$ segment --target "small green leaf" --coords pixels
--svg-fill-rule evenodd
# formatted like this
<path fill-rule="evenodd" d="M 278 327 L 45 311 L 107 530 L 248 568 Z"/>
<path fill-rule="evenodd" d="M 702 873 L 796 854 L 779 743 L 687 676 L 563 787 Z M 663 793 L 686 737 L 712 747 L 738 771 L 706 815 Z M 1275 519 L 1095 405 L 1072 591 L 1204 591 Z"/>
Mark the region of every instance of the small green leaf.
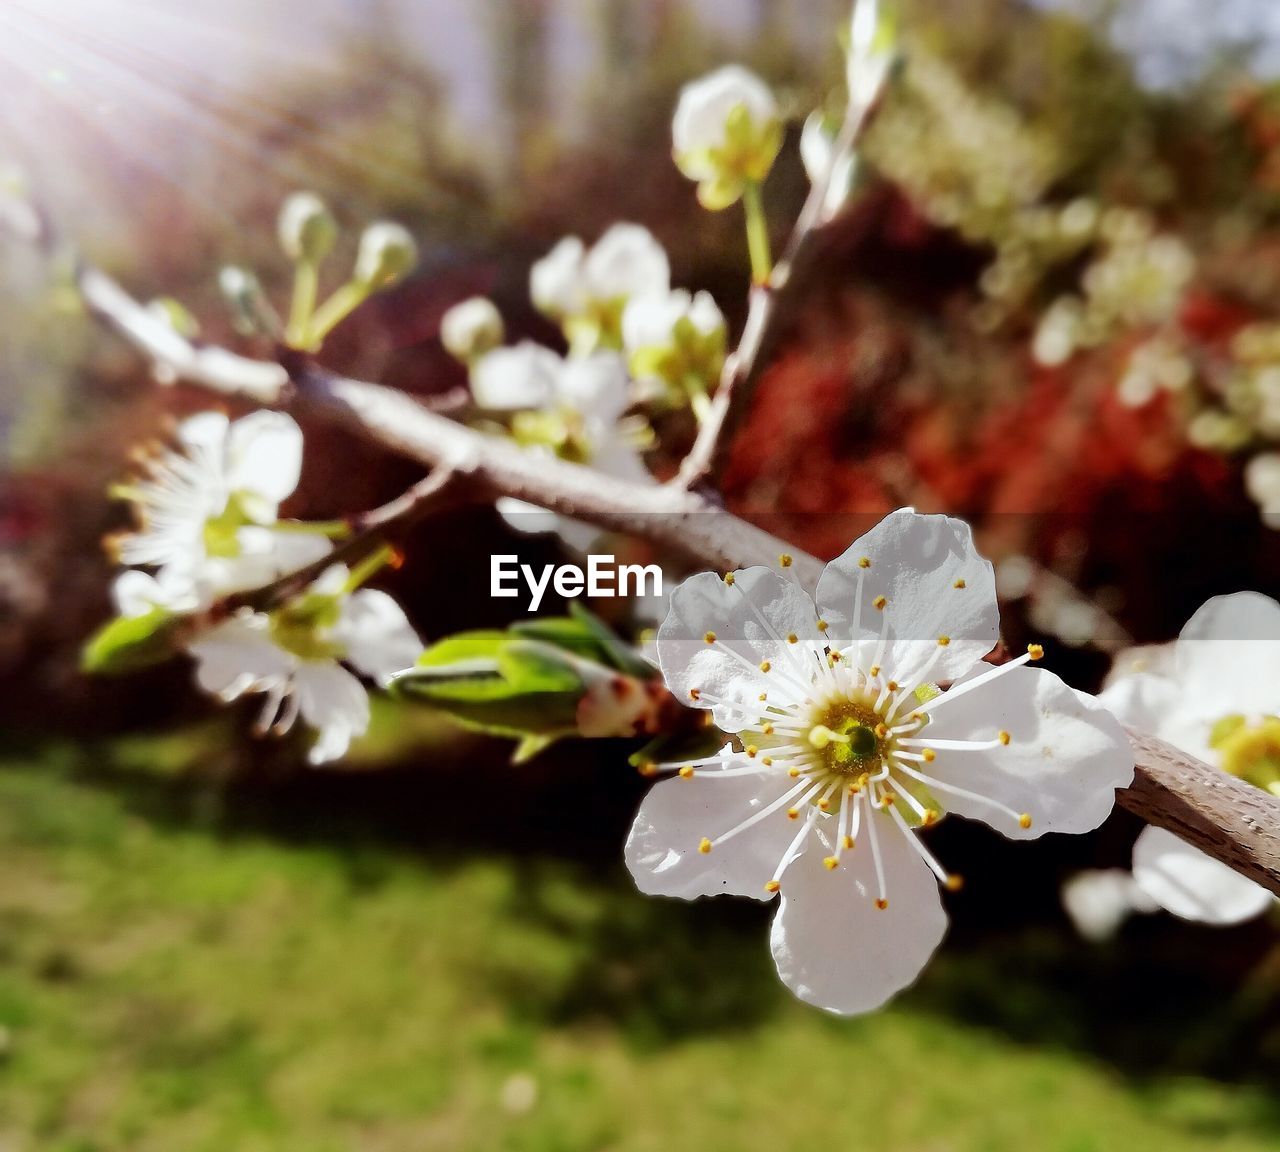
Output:
<path fill-rule="evenodd" d="M 179 649 L 178 638 L 184 618 L 160 608 L 155 608 L 144 615 L 114 619 L 97 632 L 85 645 L 81 658 L 81 670 L 88 674 L 101 675 L 117 675 L 158 664 L 176 655 Z"/>
<path fill-rule="evenodd" d="M 590 630 L 591 634 L 606 654 L 610 665 L 628 675 L 647 680 L 655 678 L 658 672 L 652 664 L 645 660 L 635 648 L 621 639 L 602 620 L 574 601 L 569 608 L 572 618 Z"/>

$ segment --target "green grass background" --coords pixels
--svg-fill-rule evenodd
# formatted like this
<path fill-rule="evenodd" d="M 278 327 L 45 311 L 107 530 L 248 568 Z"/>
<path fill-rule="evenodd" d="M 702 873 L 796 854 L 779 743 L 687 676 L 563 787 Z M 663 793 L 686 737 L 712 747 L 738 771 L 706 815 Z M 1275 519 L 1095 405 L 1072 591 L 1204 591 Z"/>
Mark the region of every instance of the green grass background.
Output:
<path fill-rule="evenodd" d="M 238 819 L 217 782 L 190 785 L 183 742 L 149 741 L 95 748 L 33 746 L 0 759 L 0 1148 L 5 1152 L 690 1152 L 860 1149 L 870 1152 L 1258 1152 L 1280 1148 L 1274 1055 L 1255 1025 L 1275 1009 L 1274 986 L 1203 990 L 1188 977 L 1185 1020 L 1176 984 L 1142 1004 L 1143 971 L 1043 929 L 944 952 L 919 986 L 882 1014 L 846 1022 L 797 1005 L 776 983 L 766 948 L 766 911 L 738 903 L 690 906 L 634 895 L 619 864 L 533 853 L 468 833 L 502 797 L 480 791 L 458 815 L 459 839 L 437 850 L 332 812 L 319 824 L 277 796 L 277 823 Z M 1198 1070 L 1224 1060 L 1232 1071 L 1213 1080 Z"/>

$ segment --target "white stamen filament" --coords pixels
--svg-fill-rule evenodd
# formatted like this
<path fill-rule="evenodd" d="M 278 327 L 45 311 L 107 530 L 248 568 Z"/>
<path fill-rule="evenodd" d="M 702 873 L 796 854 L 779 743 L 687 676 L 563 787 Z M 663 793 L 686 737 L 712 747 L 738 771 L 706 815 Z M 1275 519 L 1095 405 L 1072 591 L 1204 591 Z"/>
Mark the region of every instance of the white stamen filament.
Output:
<path fill-rule="evenodd" d="M 752 814 L 740 823 L 711 841 L 712 848 L 716 847 L 779 810 L 804 792 L 806 794 L 798 800 L 796 807 L 806 802 L 821 789 L 821 783 L 813 784 L 805 777 L 790 789 L 761 810 Z"/>
<path fill-rule="evenodd" d="M 1033 658 L 1029 652 L 996 667 L 976 677 L 951 688 L 919 706 L 916 710 L 927 714 L 944 704 L 957 699 L 977 688 L 987 684 L 1013 669 L 1027 664 Z"/>
<path fill-rule="evenodd" d="M 1012 818 L 1016 822 L 1020 822 L 1024 814 L 1017 812 L 1006 805 L 989 797 L 938 779 L 900 763 L 898 766 L 900 770 L 910 777 L 919 781 L 929 788 L 948 793 L 961 798 L 988 805 Z"/>

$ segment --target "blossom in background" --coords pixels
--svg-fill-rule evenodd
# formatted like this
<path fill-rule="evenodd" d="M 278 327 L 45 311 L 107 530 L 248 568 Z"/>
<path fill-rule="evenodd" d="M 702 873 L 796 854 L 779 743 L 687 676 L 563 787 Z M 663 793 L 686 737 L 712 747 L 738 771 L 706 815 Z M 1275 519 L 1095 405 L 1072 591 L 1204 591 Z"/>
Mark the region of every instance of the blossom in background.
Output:
<path fill-rule="evenodd" d="M 256 586 L 322 557 L 331 545 L 321 536 L 282 530 L 278 523 L 278 506 L 295 490 L 301 470 L 302 432 L 291 418 L 280 413 L 261 411 L 232 422 L 222 413 L 206 412 L 186 419 L 176 431 L 180 451 L 162 453 L 145 462 L 145 477 L 119 491 L 133 503 L 139 523 L 136 531 L 118 538 L 119 557 L 124 564 L 160 569 L 164 596 L 204 603 L 219 595 Z"/>
<path fill-rule="evenodd" d="M 1187 622 L 1174 648 L 1174 658 L 1147 672 L 1127 666 L 1101 694 L 1100 701 L 1126 723 L 1150 732 L 1193 756 L 1280 796 L 1280 604 L 1258 593 L 1246 592 L 1211 599 Z M 1143 897 L 1181 918 L 1219 925 L 1238 923 L 1264 912 L 1275 899 L 1268 891 L 1164 829 L 1152 826 L 1140 833 L 1133 851 L 1133 881 Z"/>
<path fill-rule="evenodd" d="M 709 293 L 701 290 L 695 294 L 680 290 L 637 297 L 628 304 L 622 319 L 623 340 L 631 372 L 639 384 L 659 387 L 672 398 L 691 399 L 696 403 L 716 387 L 725 361 L 727 330 L 724 316 Z"/>
<path fill-rule="evenodd" d="M 630 402 L 628 375 L 620 354 L 602 351 L 579 359 L 566 359 L 535 343 L 527 342 L 494 350 L 474 362 L 469 380 L 477 406 L 496 412 L 511 412 L 511 434 L 518 443 L 634 483 L 654 483 L 641 454 L 647 424 L 629 421 L 623 416 Z M 599 534 L 598 530 L 519 500 L 504 496 L 496 505 L 510 525 L 524 532 L 556 531 L 574 547 L 586 548 Z"/>
<path fill-rule="evenodd" d="M 441 342 L 449 353 L 462 363 L 467 364 L 500 346 L 505 334 L 502 316 L 493 302 L 483 297 L 472 297 L 450 308 L 441 319 Z"/>
<path fill-rule="evenodd" d="M 815 111 L 805 120 L 800 139 L 800 153 L 803 165 L 811 184 L 816 185 L 825 180 L 827 184 L 822 217 L 829 220 L 836 215 L 848 199 L 856 183 L 858 168 L 857 152 L 849 150 L 836 157 L 836 137 L 821 111 Z"/>
<path fill-rule="evenodd" d="M 395 673 L 413 665 L 424 646 L 393 599 L 382 591 L 352 588 L 352 574 L 344 564 L 329 567 L 307 591 L 272 612 L 242 612 L 197 638 L 189 647 L 200 688 L 227 703 L 253 693 L 265 696 L 257 727 L 260 734 L 287 732 L 299 717 L 318 734 L 307 758 L 314 765 L 344 756 L 351 740 L 368 730 L 369 706 L 366 690 L 352 670 L 385 686 Z"/>
<path fill-rule="evenodd" d="M 983 820 L 1013 839 L 1096 828 L 1134 772 L 1131 748 L 1114 716 L 1049 673 L 1024 666 L 1041 655 L 1039 647 L 999 668 L 982 661 L 999 639 L 993 567 L 976 553 L 967 524 L 905 510 L 892 514 L 826 568 L 813 598 L 795 582 L 765 568 L 696 576 L 677 587 L 657 642 L 665 682 L 677 697 L 706 710 L 738 743 L 705 760 L 652 766 L 680 774 L 655 786 L 640 808 L 625 850 L 629 868 L 642 891 L 688 898 L 719 893 L 783 898 L 772 928 L 772 951 L 783 981 L 802 999 L 836 1013 L 874 1010 L 914 980 L 945 933 L 946 920 L 936 884 L 957 885 L 928 850 L 918 832 L 951 811 Z"/>
<path fill-rule="evenodd" d="M 611 226 L 589 250 L 579 237 L 567 237 L 532 267 L 530 281 L 531 298 L 537 309 L 563 325 L 572 348 L 579 353 L 621 348 L 621 314 L 632 297 L 666 293 L 670 285 L 669 260 L 663 248 L 644 226 L 624 223 Z"/>
<path fill-rule="evenodd" d="M 676 163 L 684 175 L 697 182 L 699 199 L 705 208 L 716 210 L 729 207 L 740 199 L 748 186 L 760 184 L 766 178 L 782 146 L 783 126 L 777 101 L 767 84 L 752 72 L 740 66 L 729 65 L 683 87 L 673 119 L 673 150 Z"/>

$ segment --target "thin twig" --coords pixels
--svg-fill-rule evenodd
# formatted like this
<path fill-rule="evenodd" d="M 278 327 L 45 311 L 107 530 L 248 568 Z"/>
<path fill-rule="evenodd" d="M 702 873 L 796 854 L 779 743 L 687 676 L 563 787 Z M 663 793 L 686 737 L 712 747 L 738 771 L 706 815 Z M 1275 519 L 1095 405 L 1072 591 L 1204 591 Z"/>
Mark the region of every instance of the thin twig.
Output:
<path fill-rule="evenodd" d="M 396 545 L 412 527 L 427 515 L 442 509 L 465 488 L 465 477 L 452 469 L 439 468 L 388 503 L 344 519 L 350 535 L 324 556 L 261 587 L 224 597 L 209 610 L 210 619 L 217 619 L 243 608 L 264 611 L 283 603 L 308 587 L 333 564 L 359 560 L 370 555 L 380 546 L 388 544 Z"/>
<path fill-rule="evenodd" d="M 801 306 L 821 244 L 821 236 L 831 219 L 827 207 L 831 179 L 842 157 L 852 154 L 870 126 L 882 102 L 884 81 L 869 101 L 849 104 L 826 173 L 813 183 L 783 253 L 766 283 L 752 287 L 748 312 L 739 344 L 726 360 L 721 379 L 691 449 L 671 484 L 688 490 L 719 476 L 734 432 L 764 372 L 774 358 L 778 345 Z"/>

